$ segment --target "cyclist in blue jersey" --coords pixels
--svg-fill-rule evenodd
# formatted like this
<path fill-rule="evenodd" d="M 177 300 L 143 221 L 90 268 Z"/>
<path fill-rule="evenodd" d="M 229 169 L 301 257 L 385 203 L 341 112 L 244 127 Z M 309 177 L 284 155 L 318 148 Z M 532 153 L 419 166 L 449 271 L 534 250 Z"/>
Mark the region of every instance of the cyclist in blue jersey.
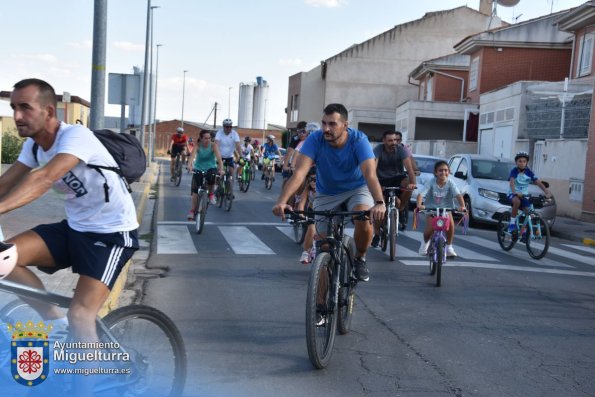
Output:
<path fill-rule="evenodd" d="M 291 209 L 287 202 L 303 183 L 311 167 L 316 165 L 316 195 L 313 206 L 315 210 L 330 210 L 338 208 L 345 204 L 349 211 L 361 211 L 370 210 L 370 220 L 380 222 L 383 218 L 386 210 L 381 187 L 377 179 L 375 157 L 367 137 L 364 133 L 348 127 L 348 111 L 342 104 L 328 104 L 323 111 L 322 129 L 311 133 L 304 143 L 298 155 L 296 169 L 281 193 L 273 209 L 274 214 L 284 218 L 284 209 Z M 355 260 L 355 273 L 360 281 L 369 281 L 369 272 L 366 265 L 365 255 L 372 239 L 373 228 L 370 221 L 354 221 L 355 225 L 354 238 L 356 247 Z M 318 224 L 317 231 L 326 230 L 325 226 Z"/>
<path fill-rule="evenodd" d="M 272 177 L 274 182 L 275 168 L 274 164 L 275 160 L 281 157 L 281 153 L 279 147 L 274 143 L 275 137 L 272 135 L 268 135 L 266 143 L 262 145 L 263 165 L 263 173 L 261 179 L 264 179 L 265 170 L 270 161 L 273 165 L 272 170 Z"/>

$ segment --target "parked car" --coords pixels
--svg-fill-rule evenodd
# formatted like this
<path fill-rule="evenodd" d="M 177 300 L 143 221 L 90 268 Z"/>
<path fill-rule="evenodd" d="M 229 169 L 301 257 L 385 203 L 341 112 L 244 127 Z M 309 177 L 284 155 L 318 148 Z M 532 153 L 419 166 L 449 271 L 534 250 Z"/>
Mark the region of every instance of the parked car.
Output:
<path fill-rule="evenodd" d="M 449 159 L 450 171 L 464 198 L 469 214 L 470 223 L 480 222 L 491 223 L 497 223 L 502 213 L 511 210 L 511 205 L 507 195 L 509 188 L 509 173 L 516 164 L 511 160 L 498 158 L 493 156 L 466 154 L 456 154 Z M 536 210 L 548 223 L 550 227 L 554 225 L 556 214 L 556 203 L 554 198 L 547 199 L 543 191 L 538 186 L 531 184 L 528 191 L 533 197 L 533 204 Z"/>
<path fill-rule="evenodd" d="M 410 207 L 415 208 L 418 194 L 423 192 L 429 188 L 428 184 L 434 176 L 434 166 L 436 162 L 441 160 L 446 161 L 446 159 L 433 156 L 413 154 L 413 159 L 415 163 L 416 182 L 417 188 L 412 193 L 410 201 Z"/>

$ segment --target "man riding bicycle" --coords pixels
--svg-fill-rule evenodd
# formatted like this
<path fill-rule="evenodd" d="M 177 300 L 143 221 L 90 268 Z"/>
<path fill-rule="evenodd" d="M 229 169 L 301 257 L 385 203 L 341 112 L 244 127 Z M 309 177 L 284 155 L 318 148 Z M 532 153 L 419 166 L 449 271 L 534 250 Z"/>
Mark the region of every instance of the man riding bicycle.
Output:
<path fill-rule="evenodd" d="M 238 175 L 238 179 L 242 175 L 244 166 L 250 167 L 253 160 L 254 154 L 254 149 L 251 143 L 251 139 L 248 135 L 244 139 L 244 143 L 241 147 L 240 158 L 239 162 Z"/>
<path fill-rule="evenodd" d="M 19 208 L 39 198 L 52 187 L 64 196 L 67 218 L 59 223 L 39 225 L 8 240 L 18 248 L 16 266 L 7 277 L 11 281 L 43 289 L 43 282 L 26 266 L 35 266 L 49 274 L 68 267 L 79 276 L 67 317 L 63 317 L 56 307 L 37 302 L 29 302 L 45 320 L 52 320 L 55 329 L 68 329 L 74 341 L 93 342 L 98 340 L 95 319 L 126 262 L 138 248 L 136 211 L 125 182 L 116 172 L 105 170 L 100 173 L 86 164 L 117 167 L 117 163 L 91 131 L 82 125 L 69 125 L 57 119 L 57 102 L 54 89 L 47 82 L 37 79 L 26 79 L 15 84 L 10 100 L 19 136 L 26 138 L 17 161 L 0 177 L 0 214 Z M 107 183 L 109 196 L 105 196 Z"/>
<path fill-rule="evenodd" d="M 184 134 L 184 130 L 181 126 L 176 129 L 176 134 L 172 135 L 169 148 L 167 152 L 169 154 L 171 154 L 170 167 L 170 181 L 174 182 L 174 169 L 176 156 L 179 154 L 182 156 L 182 164 L 186 164 L 186 156 L 190 151 L 188 147 L 188 136 Z"/>
<path fill-rule="evenodd" d="M 376 160 L 376 173 L 381 186 L 384 187 L 400 187 L 405 190 L 398 191 L 396 201 L 396 205 L 399 211 L 404 211 L 409 204 L 409 200 L 416 183 L 416 177 L 414 172 L 413 161 L 411 155 L 402 144 L 402 134 L 397 131 L 389 130 L 383 132 L 382 145 L 378 145 L 373 149 Z M 374 236 L 372 240 L 372 246 L 377 247 L 379 243 L 379 233 L 380 223 L 374 223 Z M 405 225 L 401 223 L 400 230 L 404 229 Z M 386 201 L 387 201 L 387 194 L 383 193 Z M 407 175 L 403 170 L 406 169 Z"/>
<path fill-rule="evenodd" d="M 232 130 L 233 123 L 231 119 L 227 118 L 222 121 L 223 129 L 218 130 L 215 137 L 215 141 L 218 146 L 223 162 L 226 171 L 231 167 L 230 175 L 235 175 L 235 163 L 234 158 L 238 157 L 241 152 L 240 141 L 240 137 L 236 130 Z M 230 183 L 231 188 L 233 189 L 233 183 Z"/>
<path fill-rule="evenodd" d="M 323 110 L 322 129 L 311 133 L 304 143 L 298 155 L 297 166 L 273 208 L 273 213 L 284 218 L 284 210 L 292 208 L 287 202 L 303 183 L 311 167 L 316 164 L 316 195 L 313 206 L 316 211 L 332 210 L 346 205 L 348 211 L 363 211 L 370 210 L 370 218 L 379 223 L 383 218 L 386 210 L 380 185 L 376 176 L 374 155 L 367 137 L 363 132 L 348 128 L 348 111 L 342 104 L 330 104 Z M 354 262 L 356 277 L 361 281 L 369 281 L 369 272 L 366 265 L 365 255 L 372 239 L 372 228 L 368 220 L 355 220 L 354 238 L 356 247 Z M 318 231 L 325 230 L 324 226 L 317 225 Z"/>

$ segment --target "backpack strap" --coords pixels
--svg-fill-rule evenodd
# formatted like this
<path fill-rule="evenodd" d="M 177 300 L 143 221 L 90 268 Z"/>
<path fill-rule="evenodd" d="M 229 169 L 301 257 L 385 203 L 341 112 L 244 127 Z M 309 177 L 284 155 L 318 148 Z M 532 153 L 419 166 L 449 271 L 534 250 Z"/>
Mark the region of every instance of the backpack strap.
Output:
<path fill-rule="evenodd" d="M 37 154 L 38 148 L 39 146 L 35 141 L 32 147 L 32 153 L 36 162 L 38 163 Z"/>
<path fill-rule="evenodd" d="M 104 185 L 103 183 L 105 202 L 109 202 L 109 187 L 107 183 L 107 179 L 103 173 L 101 169 L 103 167 L 91 165 L 87 165 L 87 166 L 96 170 L 104 179 Z M 110 168 L 114 168 L 112 167 L 107 167 Z"/>

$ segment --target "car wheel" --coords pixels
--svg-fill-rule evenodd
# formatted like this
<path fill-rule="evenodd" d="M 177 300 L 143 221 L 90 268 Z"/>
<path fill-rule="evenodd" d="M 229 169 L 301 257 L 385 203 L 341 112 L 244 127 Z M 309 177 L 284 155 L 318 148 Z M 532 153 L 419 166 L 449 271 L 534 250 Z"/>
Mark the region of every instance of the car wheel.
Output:
<path fill-rule="evenodd" d="M 471 206 L 471 202 L 469 197 L 465 196 L 464 198 L 465 206 L 466 207 L 469 219 L 469 226 L 476 226 L 477 223 L 474 221 L 472 208 Z"/>

